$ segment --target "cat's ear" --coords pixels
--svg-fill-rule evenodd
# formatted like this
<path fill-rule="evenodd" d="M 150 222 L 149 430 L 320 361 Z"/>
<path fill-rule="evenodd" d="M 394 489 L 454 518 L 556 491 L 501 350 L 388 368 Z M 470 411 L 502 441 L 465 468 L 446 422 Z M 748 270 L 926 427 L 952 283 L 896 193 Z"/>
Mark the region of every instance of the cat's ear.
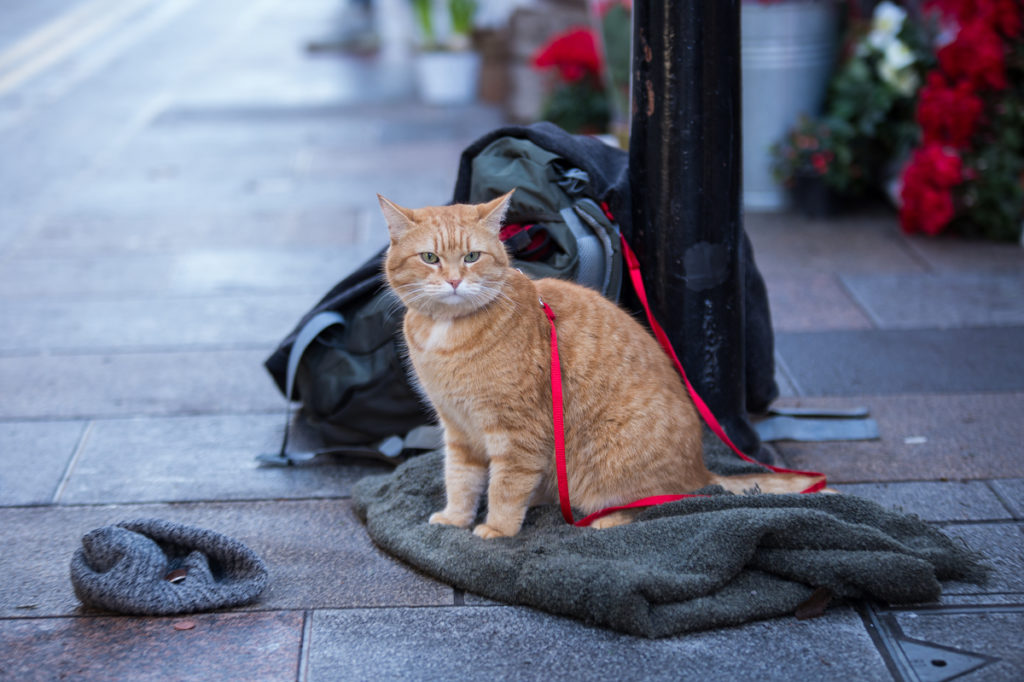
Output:
<path fill-rule="evenodd" d="M 477 206 L 478 214 L 481 223 L 487 227 L 496 235 L 500 233 L 510 202 L 515 190 L 515 188 L 507 193 L 489 202 Z"/>
<path fill-rule="evenodd" d="M 388 226 L 392 242 L 396 241 L 409 229 L 414 225 L 412 210 L 401 207 L 382 196 L 379 193 L 377 196 L 384 216 Z"/>

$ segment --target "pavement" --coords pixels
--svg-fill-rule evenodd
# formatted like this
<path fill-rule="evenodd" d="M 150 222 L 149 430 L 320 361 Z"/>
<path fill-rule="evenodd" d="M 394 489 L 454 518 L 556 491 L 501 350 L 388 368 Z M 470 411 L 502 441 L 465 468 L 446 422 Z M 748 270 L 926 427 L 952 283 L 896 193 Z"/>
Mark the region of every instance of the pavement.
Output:
<path fill-rule="evenodd" d="M 285 405 L 260 363 L 320 295 L 385 242 L 375 192 L 410 206 L 448 201 L 461 147 L 503 121 L 491 107 L 427 108 L 413 94 L 399 0 L 384 0 L 383 50 L 374 57 L 305 52 L 304 45 L 336 32 L 340 5 L 336 0 L 88 0 L 72 3 L 43 0 L 0 10 L 0 391 L 0 679 L 486 679 L 722 679 L 1019 680 L 1024 671 L 1024 249 L 1015 245 L 904 237 L 892 211 L 878 205 L 825 221 L 784 214 L 748 214 L 745 221 L 770 290 L 783 406 L 867 407 L 879 425 L 879 440 L 772 445 L 784 465 L 826 471 L 837 488 L 922 517 L 985 555 L 994 572 L 988 585 L 947 584 L 941 602 L 902 607 L 857 603 L 835 605 L 817 620 L 782 618 L 662 640 L 638 639 L 520 607 L 496 604 L 430 579 L 375 549 L 351 508 L 350 485 L 385 465 L 335 459 L 287 469 L 258 467 L 253 457 L 279 446 Z M 136 516 L 166 518 L 216 530 L 244 541 L 267 561 L 273 579 L 260 600 L 252 606 L 190 616 L 192 629 L 176 629 L 183 619 L 126 617 L 83 608 L 72 592 L 67 565 L 84 532 Z"/>

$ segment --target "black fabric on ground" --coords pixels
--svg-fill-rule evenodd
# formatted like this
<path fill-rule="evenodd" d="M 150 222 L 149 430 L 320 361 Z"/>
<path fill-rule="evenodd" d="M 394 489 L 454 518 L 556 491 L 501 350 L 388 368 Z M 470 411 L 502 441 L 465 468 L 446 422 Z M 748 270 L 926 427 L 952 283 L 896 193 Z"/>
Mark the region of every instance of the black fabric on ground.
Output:
<path fill-rule="evenodd" d="M 373 541 L 386 551 L 453 586 L 505 603 L 525 605 L 636 635 L 659 637 L 790 614 L 819 587 L 828 587 L 838 597 L 871 599 L 891 603 L 933 602 L 940 594 L 940 580 L 983 581 L 986 573 L 975 555 L 917 517 L 889 511 L 870 501 L 844 495 L 731 495 L 718 488 L 704 490 L 710 497 L 689 499 L 648 509 L 634 523 L 602 531 L 566 525 L 555 506 L 531 509 L 521 532 L 516 537 L 482 541 L 468 530 L 426 523 L 430 514 L 444 507 L 441 451 L 407 461 L 392 474 L 362 479 L 354 490 L 355 503 Z M 707 437 L 709 466 L 723 474 L 758 469 L 728 455 Z"/>

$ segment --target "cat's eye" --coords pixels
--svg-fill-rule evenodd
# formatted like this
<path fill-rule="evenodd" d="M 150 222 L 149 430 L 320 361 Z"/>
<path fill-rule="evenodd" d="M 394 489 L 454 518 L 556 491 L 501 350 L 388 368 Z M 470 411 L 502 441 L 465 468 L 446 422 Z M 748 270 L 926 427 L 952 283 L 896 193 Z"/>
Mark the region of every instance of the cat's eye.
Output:
<path fill-rule="evenodd" d="M 464 257 L 464 262 L 468 263 L 472 263 L 478 261 L 481 255 L 481 253 L 477 251 L 473 251 L 468 253 Z"/>
<path fill-rule="evenodd" d="M 439 258 L 438 255 L 432 252 L 424 252 L 420 254 L 421 258 L 425 263 L 430 264 L 435 264 L 439 262 Z"/>

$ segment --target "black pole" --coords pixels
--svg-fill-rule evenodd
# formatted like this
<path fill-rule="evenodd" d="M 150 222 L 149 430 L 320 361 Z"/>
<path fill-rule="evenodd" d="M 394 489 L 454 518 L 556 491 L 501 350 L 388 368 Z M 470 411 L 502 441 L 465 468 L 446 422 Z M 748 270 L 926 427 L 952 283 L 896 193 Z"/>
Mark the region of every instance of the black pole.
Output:
<path fill-rule="evenodd" d="M 634 3 L 632 74 L 632 117 L 630 139 L 630 179 L 633 208 L 634 243 L 655 316 L 664 327 L 694 386 L 710 407 L 735 443 L 748 454 L 757 454 L 761 443 L 746 417 L 745 319 L 743 294 L 741 184 L 740 0 L 639 0 Z"/>

